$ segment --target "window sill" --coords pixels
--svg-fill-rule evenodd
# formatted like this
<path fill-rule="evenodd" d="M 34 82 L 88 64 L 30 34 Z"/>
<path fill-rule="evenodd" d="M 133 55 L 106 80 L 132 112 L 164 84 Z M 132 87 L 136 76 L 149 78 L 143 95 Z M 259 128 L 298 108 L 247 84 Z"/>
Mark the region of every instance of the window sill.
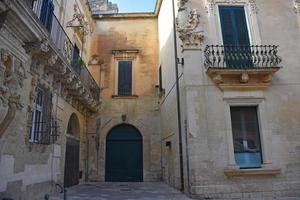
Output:
<path fill-rule="evenodd" d="M 137 99 L 138 97 L 138 95 L 124 96 L 112 95 L 112 98 L 115 99 Z"/>
<path fill-rule="evenodd" d="M 224 174 L 228 177 L 244 176 L 248 176 L 265 175 L 277 175 L 281 173 L 281 169 L 272 169 L 259 168 L 255 169 L 228 169 L 224 170 Z"/>

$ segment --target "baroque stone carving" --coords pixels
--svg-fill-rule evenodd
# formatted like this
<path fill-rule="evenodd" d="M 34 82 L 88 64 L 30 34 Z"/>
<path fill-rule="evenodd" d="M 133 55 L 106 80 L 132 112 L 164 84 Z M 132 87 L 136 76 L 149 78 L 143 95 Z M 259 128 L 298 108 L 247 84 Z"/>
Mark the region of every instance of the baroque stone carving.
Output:
<path fill-rule="evenodd" d="M 72 27 L 80 30 L 80 34 L 87 35 L 89 34 L 88 22 L 86 21 L 85 20 L 84 14 L 81 13 L 77 4 L 74 4 L 74 11 L 73 18 L 68 22 L 67 23 L 67 27 Z"/>
<path fill-rule="evenodd" d="M 14 118 L 17 110 L 22 109 L 23 107 L 20 101 L 20 97 L 19 92 L 23 85 L 23 81 L 26 77 L 25 70 L 22 63 L 17 58 L 12 55 L 5 49 L 1 49 L 0 52 L 0 106 L 3 108 L 7 108 L 6 114 L 4 118 L 0 123 L 0 139 L 11 122 Z"/>
<path fill-rule="evenodd" d="M 294 0 L 294 8 L 296 13 L 300 14 L 300 0 Z"/>
<path fill-rule="evenodd" d="M 207 6 L 206 4 L 206 9 L 208 13 L 214 13 L 215 11 L 215 7 L 217 3 L 230 4 L 242 3 L 249 4 L 250 7 L 252 12 L 255 13 L 259 12 L 258 11 L 258 8 L 256 2 L 256 0 L 206 0 L 207 2 L 206 1 Z"/>
<path fill-rule="evenodd" d="M 178 20 L 178 18 L 176 23 L 177 25 L 177 30 L 179 33 L 179 37 L 182 41 L 182 48 L 186 49 L 187 48 L 195 48 L 200 47 L 204 39 L 203 31 L 198 31 L 197 28 L 200 22 L 200 15 L 198 14 L 196 9 L 192 9 L 194 10 L 191 10 L 188 16 L 188 20 L 182 25 L 180 25 Z"/>
<path fill-rule="evenodd" d="M 39 42 L 31 42 L 27 43 L 23 46 L 27 54 L 28 53 L 35 53 L 35 52 L 39 53 L 43 52 L 44 53 L 48 53 L 50 49 L 49 45 L 49 41 L 46 39 L 44 39 Z"/>
<path fill-rule="evenodd" d="M 179 0 L 178 3 L 179 10 L 184 10 L 185 8 L 186 3 L 190 0 Z"/>

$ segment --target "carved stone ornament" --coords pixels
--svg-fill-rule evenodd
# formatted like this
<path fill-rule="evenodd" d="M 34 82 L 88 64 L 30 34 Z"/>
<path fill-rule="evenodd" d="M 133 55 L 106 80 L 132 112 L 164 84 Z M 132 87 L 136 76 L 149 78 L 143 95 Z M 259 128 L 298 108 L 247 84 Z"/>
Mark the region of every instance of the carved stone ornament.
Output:
<path fill-rule="evenodd" d="M 256 2 L 256 0 L 206 0 L 206 9 L 208 13 L 213 13 L 215 12 L 215 8 L 217 4 L 224 4 L 233 5 L 238 3 L 242 3 L 247 4 L 250 6 L 252 14 L 253 13 L 258 13 L 258 8 Z"/>
<path fill-rule="evenodd" d="M 186 9 L 186 3 L 190 0 L 178 0 L 178 4 L 179 10 L 183 10 Z"/>
<path fill-rule="evenodd" d="M 294 8 L 296 13 L 300 14 L 300 0 L 294 0 Z"/>
<path fill-rule="evenodd" d="M 28 53 L 32 53 L 30 54 L 39 53 L 48 53 L 50 50 L 49 41 L 46 39 L 44 39 L 39 42 L 31 42 L 27 43 L 23 46 L 27 54 Z"/>
<path fill-rule="evenodd" d="M 74 4 L 74 11 L 73 18 L 68 22 L 67 23 L 67 27 L 71 27 L 80 30 L 80 34 L 87 35 L 90 33 L 88 25 L 88 22 L 86 21 L 85 20 L 84 14 L 81 13 L 77 4 Z"/>
<path fill-rule="evenodd" d="M 190 49 L 199 48 L 201 45 L 204 39 L 203 31 L 196 30 L 200 22 L 200 15 L 198 14 L 196 9 L 194 9 L 190 11 L 187 21 L 182 25 L 180 25 L 178 20 L 178 18 L 176 23 L 177 25 L 177 30 L 179 33 L 179 37 L 182 41 L 182 48 L 185 49 Z"/>
<path fill-rule="evenodd" d="M 101 58 L 97 55 L 92 55 L 88 63 L 90 65 L 100 65 L 104 63 L 104 61 L 100 59 Z"/>
<path fill-rule="evenodd" d="M 17 110 L 22 109 L 23 107 L 20 101 L 20 89 L 22 88 L 24 79 L 26 78 L 25 70 L 21 61 L 16 58 L 5 49 L 1 49 L 0 52 L 0 106 L 1 110 L 5 109 L 5 115 L 2 121 L 0 121 L 0 139 L 11 122 L 14 118 Z"/>

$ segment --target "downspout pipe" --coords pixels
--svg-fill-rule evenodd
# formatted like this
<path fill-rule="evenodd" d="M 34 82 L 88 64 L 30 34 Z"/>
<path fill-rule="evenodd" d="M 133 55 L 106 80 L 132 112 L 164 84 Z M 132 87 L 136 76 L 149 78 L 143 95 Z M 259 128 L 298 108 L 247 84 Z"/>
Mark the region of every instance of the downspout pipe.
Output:
<path fill-rule="evenodd" d="M 183 154 L 182 135 L 181 113 L 180 98 L 179 78 L 178 70 L 179 64 L 178 60 L 177 41 L 176 24 L 175 9 L 175 5 L 174 0 L 172 0 L 172 5 L 173 13 L 172 11 L 173 17 L 173 27 L 174 47 L 174 51 L 175 67 L 176 87 L 177 104 L 178 126 L 179 145 L 179 149 L 180 169 L 180 179 L 181 183 L 180 190 L 183 191 L 184 191 L 184 181 Z"/>

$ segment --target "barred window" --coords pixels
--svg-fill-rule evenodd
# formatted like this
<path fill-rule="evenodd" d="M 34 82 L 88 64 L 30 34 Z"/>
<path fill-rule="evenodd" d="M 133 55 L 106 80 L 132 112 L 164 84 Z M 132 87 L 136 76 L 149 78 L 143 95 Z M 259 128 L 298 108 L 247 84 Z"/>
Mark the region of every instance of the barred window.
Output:
<path fill-rule="evenodd" d="M 37 95 L 33 109 L 32 114 L 32 128 L 31 126 L 29 141 L 33 143 L 48 144 L 50 143 L 51 128 L 51 124 L 52 98 L 52 93 L 43 89 L 39 86 L 37 89 Z"/>

